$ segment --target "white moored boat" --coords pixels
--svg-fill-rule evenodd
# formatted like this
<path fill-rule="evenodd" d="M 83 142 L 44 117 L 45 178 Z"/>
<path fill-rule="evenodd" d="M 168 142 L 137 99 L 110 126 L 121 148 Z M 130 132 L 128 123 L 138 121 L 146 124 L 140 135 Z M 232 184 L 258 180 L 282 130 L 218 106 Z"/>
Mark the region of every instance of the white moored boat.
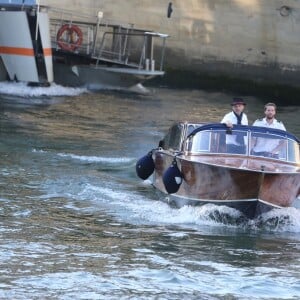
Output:
<path fill-rule="evenodd" d="M 39 5 L 38 1 L 22 0 L 9 1 L 0 0 L 0 80 L 22 81 L 38 85 L 46 85 L 54 82 L 61 85 L 86 87 L 91 89 L 108 88 L 130 88 L 154 77 L 164 75 L 163 67 L 165 43 L 168 35 L 146 30 L 137 29 L 131 24 L 121 24 L 103 19 L 103 13 L 99 12 L 97 16 L 88 16 L 76 14 L 71 11 L 56 10 L 55 8 Z M 157 39 L 162 42 L 157 44 Z"/>

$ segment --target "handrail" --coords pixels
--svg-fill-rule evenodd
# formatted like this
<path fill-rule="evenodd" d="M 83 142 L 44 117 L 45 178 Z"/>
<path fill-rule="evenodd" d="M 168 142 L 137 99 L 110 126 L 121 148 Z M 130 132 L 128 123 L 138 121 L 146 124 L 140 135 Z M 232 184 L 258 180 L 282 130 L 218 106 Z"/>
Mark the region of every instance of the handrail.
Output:
<path fill-rule="evenodd" d="M 97 66 L 102 61 L 103 61 L 140 69 L 144 69 L 154 71 L 155 69 L 155 60 L 157 61 L 157 65 L 162 72 L 163 65 L 165 41 L 168 36 L 160 33 L 146 31 L 134 28 L 133 26 L 129 28 L 114 24 L 115 25 L 108 25 L 107 23 L 103 22 L 97 24 L 84 21 L 74 21 L 72 18 L 67 20 L 59 18 L 54 18 L 50 20 L 52 28 L 51 39 L 53 44 L 57 46 L 57 38 L 56 34 L 61 26 L 68 24 L 71 26 L 75 25 L 80 27 L 83 33 L 83 43 L 76 48 L 76 53 L 82 53 L 89 56 L 95 60 Z M 155 57 L 153 47 L 155 38 L 164 39 L 160 53 L 156 52 Z"/>

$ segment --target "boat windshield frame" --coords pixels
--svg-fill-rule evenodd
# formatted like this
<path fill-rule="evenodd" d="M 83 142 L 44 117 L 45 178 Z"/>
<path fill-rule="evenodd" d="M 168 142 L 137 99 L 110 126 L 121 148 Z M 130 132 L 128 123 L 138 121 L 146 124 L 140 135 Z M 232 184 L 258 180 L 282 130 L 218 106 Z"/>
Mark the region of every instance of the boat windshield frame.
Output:
<path fill-rule="evenodd" d="M 254 126 L 234 125 L 233 128 L 228 128 L 225 124 L 219 123 L 212 123 L 198 127 L 191 132 L 187 131 L 187 135 L 185 139 L 183 147 L 184 151 L 190 154 L 210 154 L 214 155 L 218 154 L 239 155 L 250 157 L 260 157 L 277 160 L 283 162 L 295 163 L 300 164 L 300 143 L 297 137 L 286 131 L 270 128 Z M 187 124 L 187 126 L 195 126 L 195 124 Z"/>

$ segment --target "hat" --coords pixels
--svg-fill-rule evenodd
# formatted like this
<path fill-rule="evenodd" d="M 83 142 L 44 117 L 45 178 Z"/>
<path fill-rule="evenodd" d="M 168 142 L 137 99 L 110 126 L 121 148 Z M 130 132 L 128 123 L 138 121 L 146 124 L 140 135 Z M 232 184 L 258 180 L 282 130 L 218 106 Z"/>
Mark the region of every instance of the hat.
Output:
<path fill-rule="evenodd" d="M 233 98 L 233 100 L 231 104 L 233 106 L 237 104 L 239 104 L 246 105 L 246 104 L 242 98 Z"/>

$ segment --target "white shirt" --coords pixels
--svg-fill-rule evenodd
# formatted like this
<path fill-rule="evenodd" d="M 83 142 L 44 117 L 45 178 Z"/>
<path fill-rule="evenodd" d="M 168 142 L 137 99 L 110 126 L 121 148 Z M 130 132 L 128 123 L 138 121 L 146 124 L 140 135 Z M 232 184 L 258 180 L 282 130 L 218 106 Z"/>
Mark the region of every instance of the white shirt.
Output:
<path fill-rule="evenodd" d="M 280 129 L 286 131 L 286 129 L 282 122 L 278 121 L 275 119 L 273 119 L 273 121 L 270 125 L 267 121 L 266 118 L 262 118 L 264 119 L 257 119 L 253 124 L 253 126 L 267 127 L 270 128 Z"/>
<path fill-rule="evenodd" d="M 233 111 L 230 111 L 232 112 L 226 114 L 223 118 L 221 122 L 222 123 L 227 123 L 228 121 L 235 125 L 237 124 L 237 118 Z M 236 140 L 236 136 L 234 135 L 232 135 L 226 134 L 226 144 L 228 144 L 239 145 L 239 144 Z M 248 125 L 248 119 L 246 114 L 244 113 L 243 112 L 241 123 L 241 125 Z M 246 141 L 245 139 L 245 143 L 246 145 Z"/>
<path fill-rule="evenodd" d="M 230 111 L 232 112 L 226 114 L 223 118 L 221 122 L 221 123 L 225 123 L 229 121 L 233 124 L 237 124 L 237 118 L 233 111 Z M 244 112 L 242 117 L 241 124 L 242 125 L 248 125 L 248 119 L 246 114 Z"/>
<path fill-rule="evenodd" d="M 279 145 L 280 141 L 279 139 L 273 139 L 257 138 L 255 145 L 252 150 L 255 152 L 271 152 Z M 282 122 L 278 121 L 275 118 L 272 123 L 269 124 L 265 118 L 261 119 L 259 119 L 254 122 L 252 126 L 257 126 L 271 128 L 280 129 L 286 131 L 286 129 Z M 277 153 L 280 151 L 276 151 Z"/>

